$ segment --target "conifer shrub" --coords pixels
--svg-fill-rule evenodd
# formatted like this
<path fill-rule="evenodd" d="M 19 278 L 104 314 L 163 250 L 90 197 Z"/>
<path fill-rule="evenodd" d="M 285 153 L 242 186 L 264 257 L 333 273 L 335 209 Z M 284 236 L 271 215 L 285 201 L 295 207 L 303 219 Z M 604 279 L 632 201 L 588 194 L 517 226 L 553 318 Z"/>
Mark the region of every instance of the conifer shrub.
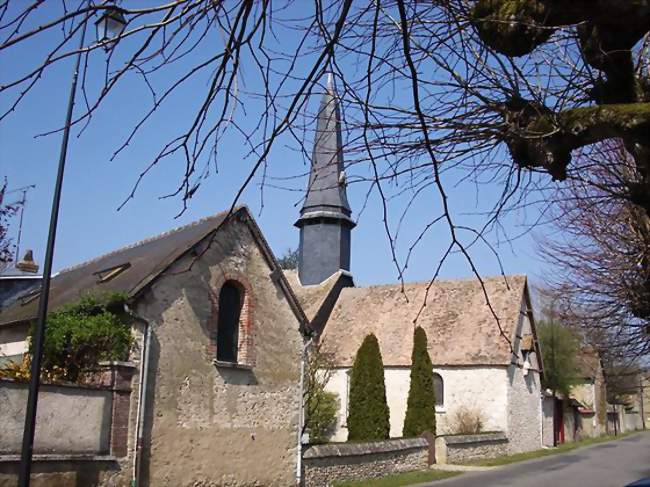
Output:
<path fill-rule="evenodd" d="M 383 362 L 378 341 L 374 334 L 369 334 L 364 340 L 358 351 L 351 371 L 349 401 L 349 411 L 347 420 L 348 430 L 348 441 L 368 441 L 388 439 L 390 430 L 389 413 L 386 397 Z"/>
<path fill-rule="evenodd" d="M 411 362 L 410 385 L 407 408 L 403 429 L 403 437 L 417 437 L 426 432 L 436 433 L 435 398 L 432 363 L 427 348 L 427 340 L 426 333 L 420 326 L 414 330 L 414 338 Z"/>

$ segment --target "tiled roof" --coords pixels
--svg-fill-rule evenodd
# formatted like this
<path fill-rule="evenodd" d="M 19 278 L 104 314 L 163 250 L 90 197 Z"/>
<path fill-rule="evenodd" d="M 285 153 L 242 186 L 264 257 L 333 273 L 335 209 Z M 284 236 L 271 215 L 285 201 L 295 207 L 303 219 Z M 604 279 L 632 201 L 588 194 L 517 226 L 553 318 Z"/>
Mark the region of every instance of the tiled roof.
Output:
<path fill-rule="evenodd" d="M 51 281 L 49 309 L 53 310 L 88 293 L 101 294 L 119 291 L 124 292 L 133 297 L 145 288 L 174 262 L 208 236 L 219 229 L 231 218 L 240 218 L 248 223 L 254 238 L 260 246 L 271 268 L 278 269 L 279 267 L 268 245 L 247 208 L 241 205 L 230 212 L 225 211 L 106 254 L 75 266 L 60 271 Z M 23 298 L 0 313 L 0 326 L 23 321 L 35 319 L 39 299 L 34 299 L 28 302 Z M 297 299 L 284 276 L 280 275 L 281 287 L 286 294 L 292 309 L 303 326 L 307 321 Z M 100 283 L 101 278 L 110 274 L 112 270 L 127 265 L 124 271 L 112 274 L 115 276 Z"/>
<path fill-rule="evenodd" d="M 520 319 L 527 277 L 521 275 L 484 278 L 485 292 L 479 279 L 437 281 L 427 290 L 429 283 L 413 283 L 402 286 L 398 284 L 343 289 L 326 325 L 322 337 L 324 350 L 334 354 L 338 366 L 349 366 L 353 363 L 356 351 L 367 334 L 374 333 L 379 340 L 384 366 L 409 366 L 411 361 L 414 320 L 427 331 L 429 354 L 434 365 L 508 365 L 511 361 L 511 342 Z M 499 326 L 503 330 L 505 337 L 500 333 Z M 487 304 L 486 293 L 491 305 Z"/>
<path fill-rule="evenodd" d="M 134 295 L 145 285 L 183 254 L 210 233 L 217 229 L 230 212 L 226 211 L 138 242 L 103 255 L 61 271 L 52 278 L 50 290 L 49 309 L 52 310 L 66 303 L 79 299 L 83 294 L 92 293 L 101 294 L 119 291 Z M 0 325 L 35 318 L 39 300 L 35 299 L 23 305 L 20 300 L 0 314 Z M 128 263 L 130 267 L 106 282 L 100 283 L 98 273 Z"/>

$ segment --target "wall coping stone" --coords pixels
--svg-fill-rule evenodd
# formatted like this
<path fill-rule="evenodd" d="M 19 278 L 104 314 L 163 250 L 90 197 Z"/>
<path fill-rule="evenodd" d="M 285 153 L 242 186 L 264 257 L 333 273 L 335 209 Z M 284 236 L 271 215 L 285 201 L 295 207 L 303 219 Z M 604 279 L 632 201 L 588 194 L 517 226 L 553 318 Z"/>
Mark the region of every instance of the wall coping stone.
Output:
<path fill-rule="evenodd" d="M 477 444 L 483 443 L 504 442 L 508 442 L 507 436 L 502 432 L 495 432 L 495 433 L 464 435 L 456 435 L 442 436 L 442 437 L 447 445 Z"/>
<path fill-rule="evenodd" d="M 303 458 L 307 459 L 327 457 L 342 457 L 366 455 L 421 448 L 428 448 L 429 444 L 425 438 L 409 438 L 407 439 L 396 439 L 371 442 L 357 443 L 343 443 L 316 445 L 307 448 L 303 454 Z"/>
<path fill-rule="evenodd" d="M 116 462 L 117 458 L 112 455 L 77 454 L 34 454 L 31 459 L 35 462 Z M 0 457 L 0 463 L 15 463 L 20 462 L 22 456 L 15 454 L 2 454 Z"/>
<path fill-rule="evenodd" d="M 100 361 L 96 364 L 100 367 L 120 367 L 127 368 L 136 369 L 137 367 L 135 363 L 130 361 Z"/>
<path fill-rule="evenodd" d="M 57 387 L 75 389 L 99 391 L 111 391 L 110 387 L 98 384 L 81 384 L 70 382 L 41 382 L 39 387 L 40 389 L 47 388 L 59 388 Z M 5 383 L 29 387 L 29 381 L 14 380 L 13 378 L 3 377 L 0 380 L 0 384 Z"/>
<path fill-rule="evenodd" d="M 137 369 L 137 367 L 133 362 L 115 361 L 102 361 L 98 363 L 97 375 L 91 382 L 83 383 L 68 382 L 64 381 L 58 382 L 41 382 L 40 387 L 60 387 L 87 390 L 114 390 L 126 392 L 131 392 L 130 379 Z M 29 386 L 29 381 L 21 381 L 6 377 L 1 377 L 0 384 L 3 382 L 19 385 Z M 125 374 L 119 375 L 123 380 L 118 381 L 118 377 L 114 374 L 121 370 Z"/>

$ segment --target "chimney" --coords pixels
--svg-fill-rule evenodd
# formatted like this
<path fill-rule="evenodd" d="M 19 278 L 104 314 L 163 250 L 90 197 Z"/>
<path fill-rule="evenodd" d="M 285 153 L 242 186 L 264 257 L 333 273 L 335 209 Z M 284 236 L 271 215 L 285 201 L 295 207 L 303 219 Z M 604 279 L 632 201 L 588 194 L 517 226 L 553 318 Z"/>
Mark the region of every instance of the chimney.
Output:
<path fill-rule="evenodd" d="M 24 272 L 35 274 L 38 272 L 39 268 L 38 264 L 35 263 L 33 257 L 33 251 L 30 249 L 25 252 L 24 256 L 15 266 L 16 268 Z"/>

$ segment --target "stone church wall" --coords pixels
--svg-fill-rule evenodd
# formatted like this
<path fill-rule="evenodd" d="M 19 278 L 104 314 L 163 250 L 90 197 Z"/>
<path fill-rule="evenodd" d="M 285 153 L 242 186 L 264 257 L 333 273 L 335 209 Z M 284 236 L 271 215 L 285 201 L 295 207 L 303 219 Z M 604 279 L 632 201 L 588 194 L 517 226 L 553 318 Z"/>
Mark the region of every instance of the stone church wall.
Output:
<path fill-rule="evenodd" d="M 542 405 L 541 386 L 537 354 L 533 352 L 528 357 L 531 367 L 526 374 L 523 367 L 523 356 L 521 350 L 521 338 L 532 333 L 530 320 L 526 312 L 527 306 L 525 298 L 521 308 L 520 319 L 512 345 L 517 355 L 513 358 L 514 363 L 508 367 L 508 427 L 507 432 L 510 448 L 510 453 L 516 453 L 538 449 L 542 447 Z"/>
<path fill-rule="evenodd" d="M 279 285 L 270 276 L 270 269 L 246 225 L 233 222 L 223 228 L 208 248 L 197 249 L 200 260 L 189 255 L 176 263 L 156 282 L 137 306 L 136 313 L 151 324 L 153 330 L 144 444 L 151 446 L 143 451 L 143 478 L 148 485 L 201 486 L 293 485 L 296 478 L 300 405 L 300 361 L 302 342 L 299 325 Z M 218 295 L 225 278 L 241 281 L 252 298 L 246 309 L 251 328 L 247 333 L 248 347 L 245 363 L 237 367 L 214 363 L 214 330 L 216 317 L 211 293 Z"/>

